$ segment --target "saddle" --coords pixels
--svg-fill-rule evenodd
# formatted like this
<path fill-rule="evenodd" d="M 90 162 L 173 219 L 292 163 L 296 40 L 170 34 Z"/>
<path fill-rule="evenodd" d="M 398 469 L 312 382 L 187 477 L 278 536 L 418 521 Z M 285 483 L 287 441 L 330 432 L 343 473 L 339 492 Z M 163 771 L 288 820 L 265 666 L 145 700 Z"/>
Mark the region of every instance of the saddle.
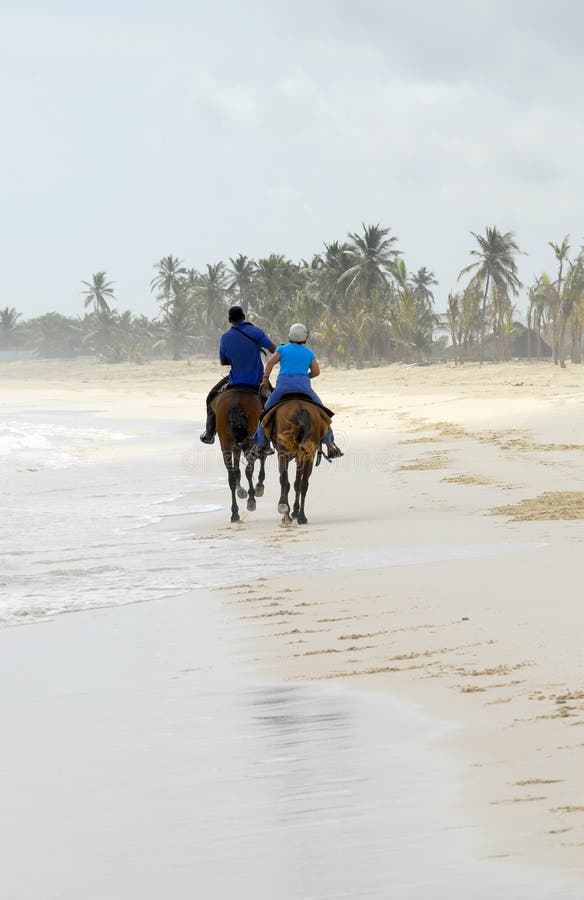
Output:
<path fill-rule="evenodd" d="M 317 403 L 308 396 L 300 392 L 290 392 L 283 395 L 281 399 L 273 406 L 268 410 L 263 412 L 260 419 L 265 431 L 267 438 L 271 438 L 272 425 L 275 413 L 280 406 L 287 401 L 297 399 L 311 404 L 320 411 L 321 416 L 327 428 L 330 426 L 334 412 L 325 407 L 321 404 Z"/>
<path fill-rule="evenodd" d="M 215 411 L 217 401 L 225 392 L 237 390 L 252 394 L 257 397 L 259 396 L 263 403 L 263 399 L 257 386 L 253 385 L 241 385 L 228 383 L 220 389 L 210 405 L 211 409 Z"/>
<path fill-rule="evenodd" d="M 229 383 L 222 389 L 220 393 L 224 391 L 233 390 L 244 391 L 258 395 L 259 391 L 258 386 L 254 385 L 233 384 Z"/>
<path fill-rule="evenodd" d="M 281 404 L 290 400 L 300 400 L 309 403 L 322 410 L 331 420 L 334 415 L 334 412 L 323 405 L 316 402 L 308 395 L 299 391 L 294 392 L 288 392 L 282 395 L 281 399 L 267 411 L 262 412 L 260 419 L 265 426 L 264 417 L 270 416 L 273 410 L 276 410 Z"/>

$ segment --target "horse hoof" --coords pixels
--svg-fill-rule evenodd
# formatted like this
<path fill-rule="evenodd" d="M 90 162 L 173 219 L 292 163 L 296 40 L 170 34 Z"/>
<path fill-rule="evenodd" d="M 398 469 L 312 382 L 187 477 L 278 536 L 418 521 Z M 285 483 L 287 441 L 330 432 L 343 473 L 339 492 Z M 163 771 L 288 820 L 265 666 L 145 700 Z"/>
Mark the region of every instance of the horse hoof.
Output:
<path fill-rule="evenodd" d="M 231 523 L 235 523 L 240 521 L 240 516 L 237 514 L 233 514 L 231 517 Z"/>
<path fill-rule="evenodd" d="M 255 499 L 249 498 L 247 501 L 247 510 L 250 511 L 255 511 L 256 509 L 256 504 Z"/>
<path fill-rule="evenodd" d="M 305 515 L 299 514 L 297 518 L 297 520 L 298 524 L 307 524 L 307 519 Z"/>
<path fill-rule="evenodd" d="M 285 515 L 285 516 L 289 516 L 289 512 L 290 512 L 288 504 L 283 502 L 279 502 L 277 509 L 279 513 Z"/>
<path fill-rule="evenodd" d="M 291 517 L 292 519 L 296 519 L 298 516 L 298 512 L 294 510 L 293 510 L 291 514 Z"/>
<path fill-rule="evenodd" d="M 285 514 L 282 519 L 282 525 L 290 525 L 292 521 L 289 515 Z"/>
<path fill-rule="evenodd" d="M 247 496 L 247 490 L 242 487 L 238 487 L 237 490 L 237 495 L 239 499 L 245 499 Z"/>
<path fill-rule="evenodd" d="M 264 485 L 262 484 L 257 484 L 255 491 L 257 497 L 262 497 L 264 494 Z"/>

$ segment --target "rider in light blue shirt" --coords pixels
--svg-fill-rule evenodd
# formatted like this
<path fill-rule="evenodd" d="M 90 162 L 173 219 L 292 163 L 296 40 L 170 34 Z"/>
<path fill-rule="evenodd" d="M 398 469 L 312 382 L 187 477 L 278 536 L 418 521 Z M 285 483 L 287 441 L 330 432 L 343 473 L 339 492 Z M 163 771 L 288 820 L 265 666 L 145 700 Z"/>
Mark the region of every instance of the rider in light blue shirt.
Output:
<path fill-rule="evenodd" d="M 279 362 L 280 370 L 274 391 L 270 395 L 263 410 L 267 411 L 277 403 L 285 393 L 298 392 L 305 394 L 316 403 L 322 406 L 320 399 L 311 387 L 310 380 L 320 375 L 320 368 L 314 352 L 306 346 L 309 331 L 302 323 L 295 323 L 289 330 L 289 343 L 279 346 L 266 365 L 262 384 L 266 386 L 273 367 Z M 330 427 L 323 439 L 327 449 L 328 458 L 332 459 L 343 456 L 342 452 L 335 444 L 332 430 Z M 263 448 L 267 442 L 263 424 L 259 423 L 254 438 L 254 443 L 259 448 Z"/>

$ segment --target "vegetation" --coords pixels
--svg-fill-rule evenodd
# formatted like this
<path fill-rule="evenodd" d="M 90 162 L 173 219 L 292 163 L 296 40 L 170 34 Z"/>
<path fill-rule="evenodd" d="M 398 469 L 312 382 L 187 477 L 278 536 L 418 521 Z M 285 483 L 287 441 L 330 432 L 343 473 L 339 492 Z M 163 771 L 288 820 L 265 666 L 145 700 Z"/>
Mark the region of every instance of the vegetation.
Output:
<path fill-rule="evenodd" d="M 569 237 L 550 245 L 558 265 L 554 274 L 541 273 L 527 289 L 527 329 L 517 321 L 515 299 L 522 286 L 518 276 L 517 257 L 521 252 L 513 234 L 489 226 L 483 234 L 471 233 L 476 243 L 470 252 L 472 260 L 459 274 L 460 287 L 448 294 L 445 314 L 438 315 L 434 309 L 437 280 L 429 267 L 410 272 L 390 228 L 364 224 L 361 231 L 349 233 L 346 240 L 329 243 L 308 261 L 295 262 L 279 253 L 255 260 L 242 254 L 208 265 L 200 272 L 171 254 L 156 261 L 150 287 L 158 302 L 159 314 L 153 318 L 115 310 L 114 284 L 103 270 L 82 283 L 83 314 L 69 318 L 53 311 L 24 322 L 14 307 L 0 309 L 0 350 L 30 350 L 41 356 L 74 356 L 86 353 L 106 362 L 135 361 L 165 356 L 178 360 L 194 354 L 215 354 L 220 333 L 227 327 L 226 314 L 229 305 L 238 304 L 277 342 L 284 341 L 291 321 L 307 323 L 316 352 L 334 366 L 375 365 L 384 362 L 420 363 L 447 356 L 458 365 L 472 359 L 509 359 L 517 350 L 517 339 L 525 340 L 525 355 L 539 359 L 550 352 L 558 365 L 565 366 L 567 357 L 581 364 L 584 314 L 584 250 L 571 254 Z"/>

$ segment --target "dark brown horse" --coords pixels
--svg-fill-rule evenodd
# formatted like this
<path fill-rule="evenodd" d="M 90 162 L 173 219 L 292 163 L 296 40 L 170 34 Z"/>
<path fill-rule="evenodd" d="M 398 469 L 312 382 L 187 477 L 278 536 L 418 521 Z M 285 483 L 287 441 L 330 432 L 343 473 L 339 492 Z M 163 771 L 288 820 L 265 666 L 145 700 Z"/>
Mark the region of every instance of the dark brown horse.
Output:
<path fill-rule="evenodd" d="M 283 516 L 283 523 L 289 523 L 292 517 L 300 524 L 306 524 L 305 501 L 311 473 L 313 469 L 315 456 L 332 420 L 322 408 L 310 402 L 299 399 L 289 399 L 275 406 L 264 419 L 264 424 L 278 453 L 281 493 L 277 509 Z M 296 460 L 296 476 L 294 484 L 295 498 L 292 512 L 290 512 L 289 499 L 290 483 L 288 477 L 288 467 L 292 460 Z"/>
<path fill-rule="evenodd" d="M 253 438 L 262 408 L 262 401 L 257 391 L 243 388 L 230 388 L 221 392 L 214 402 L 216 417 L 216 427 L 224 462 L 228 472 L 228 481 L 232 496 L 231 515 L 231 522 L 237 522 L 240 518 L 236 495 L 241 499 L 247 498 L 247 508 L 250 512 L 256 509 L 256 496 L 261 497 L 264 492 L 265 470 L 265 453 L 260 454 L 260 467 L 257 485 L 253 485 L 253 474 L 255 459 L 253 451 Z M 243 453 L 246 462 L 245 473 L 248 483 L 247 491 L 241 485 L 240 459 Z"/>

